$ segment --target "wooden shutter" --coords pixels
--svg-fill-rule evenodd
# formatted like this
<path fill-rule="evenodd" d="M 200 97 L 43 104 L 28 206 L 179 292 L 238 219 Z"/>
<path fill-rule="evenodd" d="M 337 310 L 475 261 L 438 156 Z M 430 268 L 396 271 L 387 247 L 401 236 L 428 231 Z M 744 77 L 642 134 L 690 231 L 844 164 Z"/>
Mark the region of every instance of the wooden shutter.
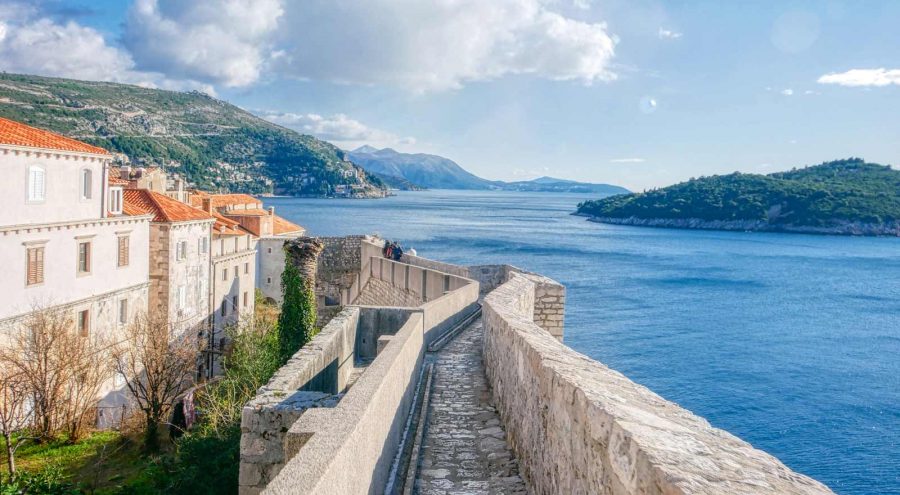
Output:
<path fill-rule="evenodd" d="M 129 263 L 130 236 L 120 236 L 118 239 L 118 266 L 121 267 L 127 266 Z"/>
<path fill-rule="evenodd" d="M 27 285 L 41 284 L 44 280 L 44 247 L 27 248 Z"/>

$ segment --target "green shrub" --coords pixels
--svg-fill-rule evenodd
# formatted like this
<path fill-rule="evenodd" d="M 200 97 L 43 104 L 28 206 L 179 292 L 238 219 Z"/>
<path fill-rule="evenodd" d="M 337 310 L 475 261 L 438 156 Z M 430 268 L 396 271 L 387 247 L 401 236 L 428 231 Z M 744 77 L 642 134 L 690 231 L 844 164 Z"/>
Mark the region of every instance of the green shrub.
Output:
<path fill-rule="evenodd" d="M 72 482 L 68 480 L 60 466 L 52 464 L 40 471 L 34 472 L 19 471 L 13 480 L 7 475 L 0 476 L 0 495 L 66 495 L 79 494 L 80 492 Z"/>
<path fill-rule="evenodd" d="M 316 321 L 316 303 L 314 291 L 305 282 L 297 267 L 290 263 L 286 263 L 282 278 L 283 303 L 278 325 L 281 356 L 281 363 L 286 362 L 294 353 L 305 345 L 316 333 L 315 325 Z"/>

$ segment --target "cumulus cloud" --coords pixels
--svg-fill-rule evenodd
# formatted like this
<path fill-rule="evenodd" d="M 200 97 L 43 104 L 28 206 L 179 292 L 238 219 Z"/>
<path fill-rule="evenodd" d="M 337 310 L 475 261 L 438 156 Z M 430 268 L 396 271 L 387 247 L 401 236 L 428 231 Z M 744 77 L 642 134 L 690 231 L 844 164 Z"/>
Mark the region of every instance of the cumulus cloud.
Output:
<path fill-rule="evenodd" d="M 187 2 L 176 0 L 137 0 L 132 6 L 127 17 L 123 40 L 140 69 L 163 72 L 172 77 L 202 80 L 227 86 L 245 86 L 258 81 L 265 62 L 273 55 L 270 42 L 283 11 L 280 0 L 227 0 Z"/>
<path fill-rule="evenodd" d="M 412 137 L 401 137 L 389 132 L 371 127 L 344 114 L 338 114 L 327 116 L 311 113 L 302 114 L 268 111 L 258 111 L 257 115 L 269 121 L 334 143 L 339 146 L 347 148 L 356 147 L 363 144 L 368 144 L 378 147 L 385 147 L 415 144 L 416 140 Z"/>
<path fill-rule="evenodd" d="M 128 17 L 123 38 L 139 68 L 231 86 L 246 86 L 259 80 L 264 72 L 302 79 L 314 79 L 342 83 L 394 85 L 420 92 L 459 88 L 468 82 L 489 80 L 508 75 L 527 74 L 554 80 L 577 80 L 588 84 L 615 79 L 609 67 L 616 43 L 604 24 L 579 21 L 550 10 L 557 0 L 458 0 L 451 2 L 423 2 L 419 0 L 306 0 L 298 3 L 281 0 L 207 0 L 186 3 L 175 0 L 137 0 Z"/>
<path fill-rule="evenodd" d="M 816 81 L 821 84 L 835 84 L 843 86 L 856 87 L 865 87 L 870 86 L 881 87 L 891 85 L 900 85 L 900 69 L 889 70 L 884 68 L 876 69 L 854 69 L 839 73 L 830 73 L 822 76 Z"/>
<path fill-rule="evenodd" d="M 468 82 L 489 80 L 508 75 L 527 74 L 554 80 L 578 80 L 588 84 L 616 78 L 608 68 L 616 43 L 604 24 L 578 21 L 549 10 L 548 2 L 543 0 L 460 0 L 452 2 L 423 2 L 419 0 L 371 0 L 352 4 L 339 0 L 306 0 L 302 8 L 291 8 L 286 15 L 286 24 L 293 27 L 280 37 L 286 54 L 280 68 L 293 76 L 340 82 L 395 85 L 418 91 L 435 91 L 459 88 Z"/>
<path fill-rule="evenodd" d="M 120 82 L 173 89 L 203 89 L 209 92 L 211 88 L 195 81 L 170 80 L 161 74 L 135 70 L 135 63 L 128 52 L 108 43 L 102 34 L 92 28 L 83 26 L 71 20 L 58 22 L 33 6 L 11 3 L 0 7 L 0 60 L 3 70 L 10 72 L 18 72 L 69 78 Z"/>
<path fill-rule="evenodd" d="M 675 40 L 681 38 L 683 35 L 683 33 L 670 30 L 660 27 L 658 31 L 658 35 L 659 39 L 668 40 Z"/>
<path fill-rule="evenodd" d="M 792 89 L 788 88 L 783 90 L 780 93 L 785 96 L 791 96 L 795 93 L 794 92 Z"/>

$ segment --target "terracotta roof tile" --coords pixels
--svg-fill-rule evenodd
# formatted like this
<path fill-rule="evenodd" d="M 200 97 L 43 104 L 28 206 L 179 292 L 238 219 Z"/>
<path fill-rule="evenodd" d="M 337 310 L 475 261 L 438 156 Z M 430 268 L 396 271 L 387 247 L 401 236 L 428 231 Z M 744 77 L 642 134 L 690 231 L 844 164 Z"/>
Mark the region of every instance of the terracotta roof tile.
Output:
<path fill-rule="evenodd" d="M 126 186 L 130 184 L 130 181 L 116 177 L 113 177 L 111 174 L 108 178 L 108 181 L 109 185 L 114 186 Z"/>
<path fill-rule="evenodd" d="M 201 191 L 196 191 L 191 194 L 190 199 L 192 205 L 196 207 L 202 207 L 202 202 L 204 198 L 212 198 L 212 207 L 218 208 L 236 205 L 254 204 L 261 206 L 261 201 L 247 194 L 211 194 Z"/>
<path fill-rule="evenodd" d="M 304 232 L 305 228 L 291 222 L 275 214 L 273 221 L 273 233 L 276 235 L 291 233 L 297 233 Z"/>
<path fill-rule="evenodd" d="M 29 126 L 21 123 L 0 117 L 0 144 L 65 151 L 106 155 L 111 155 L 107 150 L 94 146 L 48 131 Z"/>
<path fill-rule="evenodd" d="M 141 211 L 155 214 L 153 222 L 176 222 L 213 219 L 214 218 L 204 211 L 183 203 L 159 193 L 142 189 L 129 189 L 124 191 L 124 206 L 123 210 L 126 214 L 133 215 L 132 211 Z"/>

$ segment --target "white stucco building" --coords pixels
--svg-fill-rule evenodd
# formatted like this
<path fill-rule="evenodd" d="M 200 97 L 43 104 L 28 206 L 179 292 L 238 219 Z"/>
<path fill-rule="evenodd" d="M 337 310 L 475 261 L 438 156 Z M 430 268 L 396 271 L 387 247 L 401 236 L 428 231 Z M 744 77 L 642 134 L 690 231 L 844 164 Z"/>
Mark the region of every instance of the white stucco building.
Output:
<path fill-rule="evenodd" d="M 149 296 L 149 227 L 152 216 L 145 213 L 129 214 L 123 211 L 121 184 L 108 180 L 108 170 L 112 157 L 106 150 L 0 117 L 0 169 L 4 177 L 0 184 L 0 257 L 4 262 L 3 276 L 0 280 L 0 336 L 12 331 L 33 308 L 58 308 L 70 313 L 74 329 L 86 338 L 102 338 L 113 343 L 119 340 L 122 328 L 130 322 L 135 314 L 146 310 Z"/>
<path fill-rule="evenodd" d="M 157 192 L 140 189 L 126 189 L 124 193 L 124 210 L 131 214 L 150 213 L 152 220 L 150 224 L 150 281 L 149 306 L 151 311 L 165 315 L 174 335 L 183 335 L 188 331 L 195 332 L 198 337 L 204 338 L 209 329 L 210 301 L 210 276 L 211 258 L 210 251 L 212 227 L 215 220 L 210 214 Z M 206 376 L 206 365 L 201 363 L 198 369 L 198 377 Z"/>

